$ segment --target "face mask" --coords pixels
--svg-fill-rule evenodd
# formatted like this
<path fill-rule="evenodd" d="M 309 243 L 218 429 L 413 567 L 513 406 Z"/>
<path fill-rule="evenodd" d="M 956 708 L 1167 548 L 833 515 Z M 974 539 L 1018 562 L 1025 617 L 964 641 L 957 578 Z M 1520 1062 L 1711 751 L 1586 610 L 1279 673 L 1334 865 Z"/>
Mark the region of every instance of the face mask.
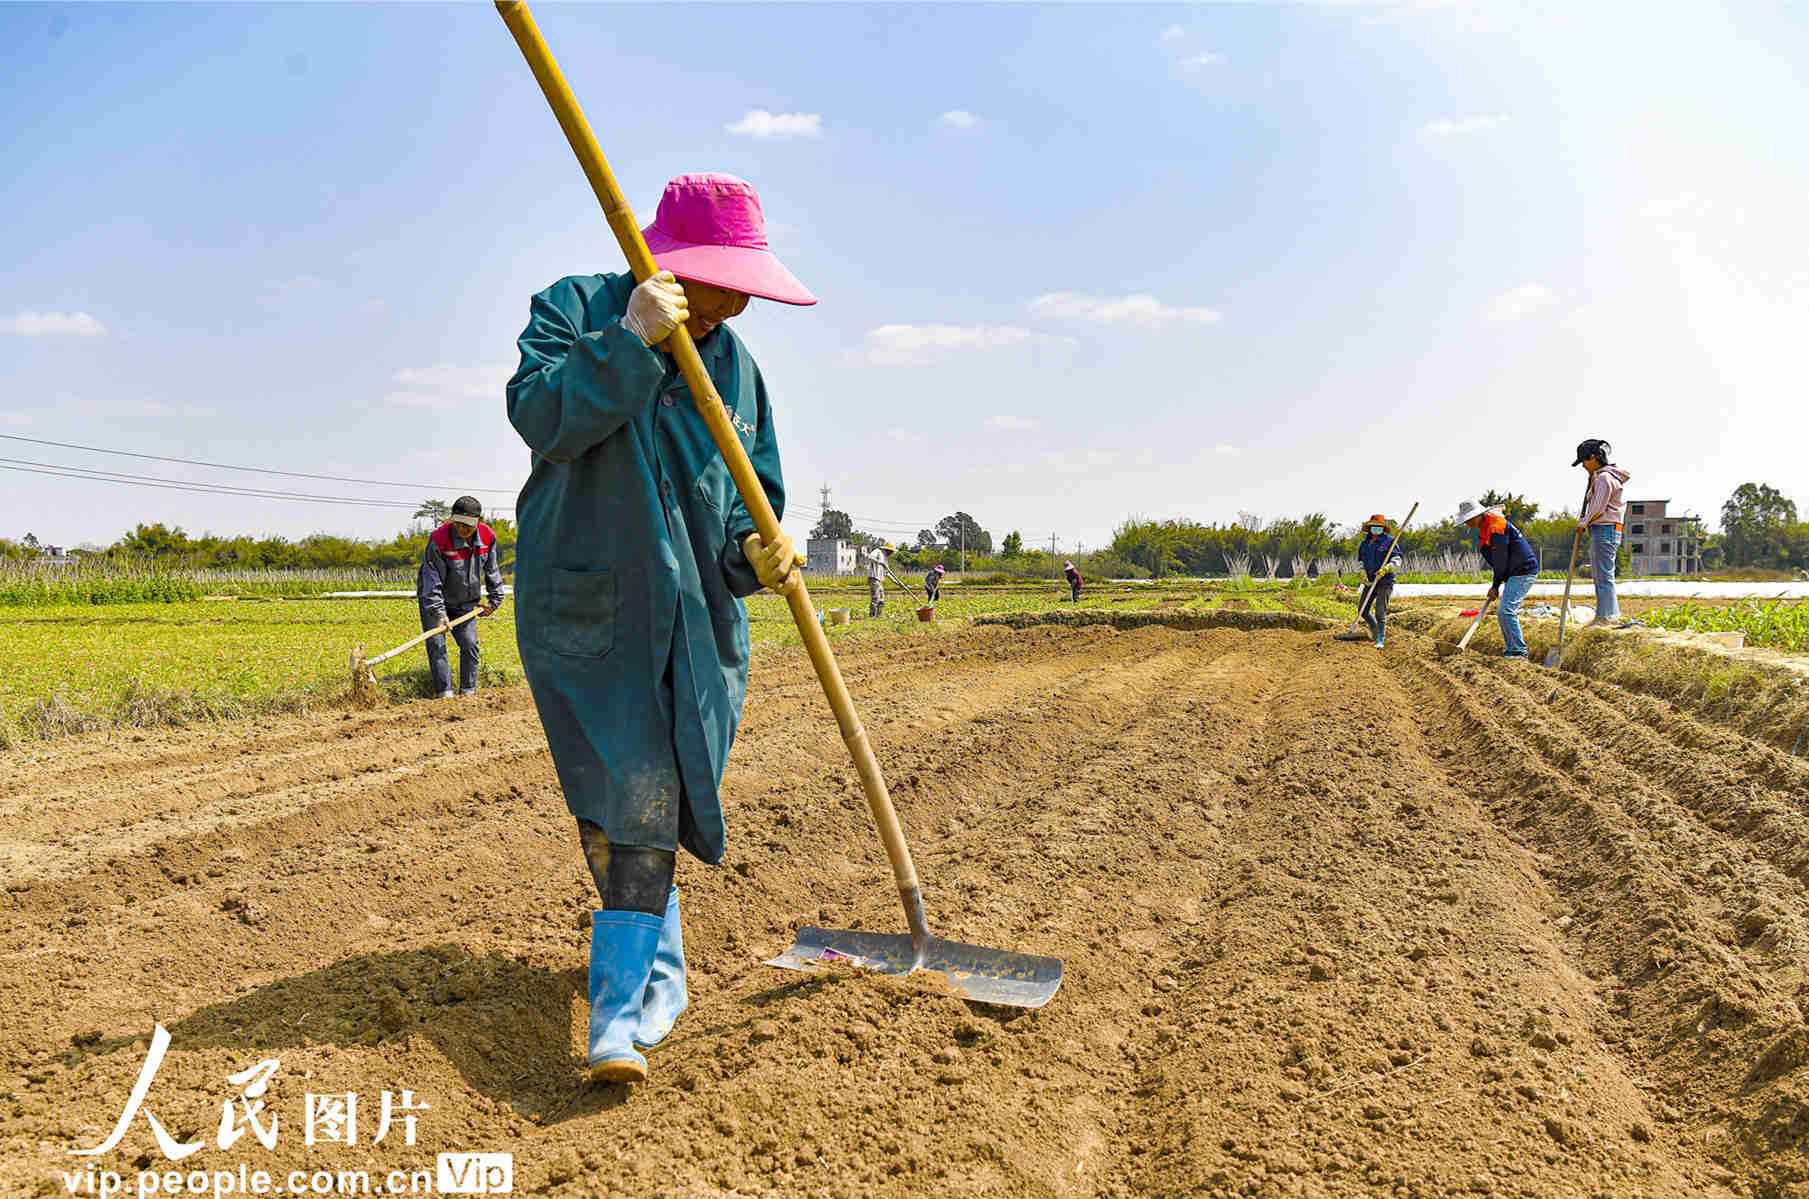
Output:
<path fill-rule="evenodd" d="M 1368 530 L 1372 536 L 1382 536 L 1385 532 L 1384 528 L 1377 526 L 1373 526 Z"/>

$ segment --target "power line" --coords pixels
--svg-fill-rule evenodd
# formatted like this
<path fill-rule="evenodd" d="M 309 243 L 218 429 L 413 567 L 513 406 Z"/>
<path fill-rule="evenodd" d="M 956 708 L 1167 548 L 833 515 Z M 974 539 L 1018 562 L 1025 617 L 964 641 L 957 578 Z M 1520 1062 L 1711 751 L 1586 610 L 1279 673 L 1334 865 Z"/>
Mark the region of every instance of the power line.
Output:
<path fill-rule="evenodd" d="M 238 487 L 230 485 L 185 482 L 153 476 L 145 476 L 5 458 L 0 458 L 0 469 L 46 476 L 173 490 L 209 495 L 298 501 L 321 504 L 413 509 L 417 506 L 409 501 L 355 497 L 332 496 Z"/>
<path fill-rule="evenodd" d="M 3 439 L 46 446 L 209 468 L 313 480 L 402 488 L 420 491 L 456 491 L 460 489 L 445 485 L 383 481 L 219 463 L 119 450 L 9 434 L 0 434 Z M 476 487 L 470 491 L 514 495 L 519 488 L 494 488 Z"/>
<path fill-rule="evenodd" d="M 520 488 L 476 487 L 379 480 L 231 464 L 115 449 L 14 434 L 0 434 L 0 439 L 36 445 L 214 469 L 300 479 L 408 489 L 423 492 L 447 491 L 515 495 Z M 848 514 L 851 520 L 872 530 L 909 533 L 934 526 L 937 521 L 901 520 Z M 153 476 L 133 476 L 102 481 L 124 482 L 150 480 L 144 484 L 204 493 L 232 485 L 180 482 Z M 373 499 L 338 499 L 334 497 L 266 494 L 262 498 L 305 498 L 317 502 L 353 503 L 368 506 L 415 506 L 411 503 Z M 806 518 L 820 518 L 825 509 L 796 504 L 788 509 L 788 514 Z M 61 470 L 84 471 L 92 469 L 39 463 L 25 463 L 17 469 L 27 466 L 46 468 L 26 472 L 41 474 Z M 14 464 L 21 460 L 1 459 Z M 229 490 L 219 494 L 236 494 Z M 96 472 L 104 475 L 118 472 Z"/>

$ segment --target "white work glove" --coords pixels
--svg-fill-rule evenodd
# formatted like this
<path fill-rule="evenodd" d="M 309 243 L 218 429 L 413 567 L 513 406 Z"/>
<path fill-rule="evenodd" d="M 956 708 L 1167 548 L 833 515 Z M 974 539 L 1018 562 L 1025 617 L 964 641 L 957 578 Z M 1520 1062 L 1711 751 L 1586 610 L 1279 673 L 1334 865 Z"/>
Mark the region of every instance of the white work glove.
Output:
<path fill-rule="evenodd" d="M 796 570 L 808 561 L 797 552 L 791 539 L 781 531 L 778 538 L 768 546 L 757 533 L 749 533 L 742 543 L 744 555 L 753 568 L 761 585 L 782 595 L 788 595 L 797 587 L 799 580 Z"/>
<path fill-rule="evenodd" d="M 687 301 L 682 287 L 670 271 L 661 271 L 635 287 L 630 295 L 627 309 L 620 322 L 651 348 L 664 340 L 689 317 Z"/>
<path fill-rule="evenodd" d="M 1378 573 L 1379 576 L 1391 575 L 1397 570 L 1398 562 L 1390 561 L 1382 566 Z"/>

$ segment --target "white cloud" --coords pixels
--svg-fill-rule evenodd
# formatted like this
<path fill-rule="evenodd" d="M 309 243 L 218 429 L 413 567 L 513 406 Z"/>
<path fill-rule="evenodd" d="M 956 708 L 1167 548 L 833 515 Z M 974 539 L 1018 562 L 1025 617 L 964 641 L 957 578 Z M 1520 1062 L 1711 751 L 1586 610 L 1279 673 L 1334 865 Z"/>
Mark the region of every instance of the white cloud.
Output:
<path fill-rule="evenodd" d="M 755 109 L 747 112 L 740 120 L 724 127 L 731 133 L 758 138 L 773 138 L 818 137 L 821 133 L 821 115 L 813 113 L 773 113 L 763 109 Z"/>
<path fill-rule="evenodd" d="M 466 405 L 456 396 L 443 393 L 419 392 L 396 392 L 385 397 L 384 403 L 389 406 L 437 411 L 453 411 Z"/>
<path fill-rule="evenodd" d="M 1165 43 L 1171 43 L 1185 37 L 1186 31 L 1181 25 L 1176 24 L 1166 27 L 1159 36 L 1159 41 Z"/>
<path fill-rule="evenodd" d="M 886 431 L 885 438 L 893 444 L 905 449 L 920 450 L 928 446 L 928 435 L 919 429 L 911 429 L 903 427 L 893 427 Z"/>
<path fill-rule="evenodd" d="M 108 331 L 103 322 L 86 312 L 22 311 L 0 325 L 5 331 L 19 336 L 32 337 L 64 335 L 94 337 L 105 335 Z"/>
<path fill-rule="evenodd" d="M 1059 319 L 1084 320 L 1117 325 L 1126 324 L 1153 331 L 1160 331 L 1176 324 L 1202 326 L 1220 323 L 1223 315 L 1214 309 L 1200 306 L 1177 307 L 1166 304 L 1147 294 L 1134 294 L 1121 297 L 1097 297 L 1068 292 L 1057 292 L 1038 296 L 1029 303 L 1032 311 L 1041 316 Z"/>
<path fill-rule="evenodd" d="M 1033 418 L 1010 414 L 999 414 L 987 417 L 983 423 L 984 429 L 989 432 L 1002 433 L 1025 433 L 1037 431 L 1041 424 Z"/>
<path fill-rule="evenodd" d="M 1064 476 L 1071 475 L 1096 477 L 1107 472 L 1129 468 L 1138 465 L 1117 450 L 1094 447 L 1076 449 L 1062 449 L 1050 450 L 1027 458 L 1015 456 L 1002 467 L 1006 474 L 1034 473 L 1039 476 L 1056 475 Z"/>
<path fill-rule="evenodd" d="M 163 417 L 177 417 L 196 419 L 217 415 L 217 410 L 196 403 L 172 403 L 160 400 L 144 399 L 126 401 L 122 406 L 122 410 L 150 416 Z"/>
<path fill-rule="evenodd" d="M 1547 309 L 1557 302 L 1557 297 L 1551 290 L 1540 284 L 1528 283 L 1512 288 L 1493 297 L 1483 306 L 1482 322 L 1489 325 L 1501 325 L 1517 322 Z"/>
<path fill-rule="evenodd" d="M 406 387 L 471 399 L 500 398 L 514 368 L 507 365 L 468 367 L 437 365 L 428 367 L 402 369 L 396 373 L 394 381 Z"/>
<path fill-rule="evenodd" d="M 977 132 L 982 124 L 981 119 L 971 112 L 957 109 L 944 112 L 938 119 L 938 123 L 942 128 L 959 132 Z"/>
<path fill-rule="evenodd" d="M 1221 55 L 1211 52 L 1203 52 L 1184 59 L 1184 65 L 1191 67 L 1202 67 L 1222 64 L 1225 60 Z"/>
<path fill-rule="evenodd" d="M 1422 126 L 1420 132 L 1424 137 L 1437 138 L 1472 135 L 1486 132 L 1507 122 L 1507 116 L 1498 114 L 1435 119 Z"/>
<path fill-rule="evenodd" d="M 962 353 L 1019 346 L 1027 343 L 1058 340 L 1015 326 L 964 326 L 940 324 L 892 324 L 878 327 L 868 332 L 863 346 L 844 355 L 843 362 L 848 365 L 901 366 L 921 366 L 940 362 Z"/>
<path fill-rule="evenodd" d="M 405 389 L 386 395 L 384 402 L 391 406 L 442 411 L 469 409 L 474 401 L 500 401 L 504 395 L 507 382 L 514 370 L 509 365 L 461 366 L 443 365 L 405 368 L 395 372 L 394 381 Z"/>

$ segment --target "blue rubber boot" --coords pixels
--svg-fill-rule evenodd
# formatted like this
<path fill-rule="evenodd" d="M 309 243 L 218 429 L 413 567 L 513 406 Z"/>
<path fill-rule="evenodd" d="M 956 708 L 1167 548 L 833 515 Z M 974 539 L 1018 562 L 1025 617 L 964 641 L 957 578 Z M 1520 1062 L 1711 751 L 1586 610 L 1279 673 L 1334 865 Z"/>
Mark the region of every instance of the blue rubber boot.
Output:
<path fill-rule="evenodd" d="M 688 1006 L 688 998 L 678 888 L 674 884 L 670 889 L 663 924 L 643 1002 L 638 1032 L 634 1038 L 635 1046 L 644 1049 L 657 1045 L 668 1035 L 679 1016 Z"/>
<path fill-rule="evenodd" d="M 633 1047 L 633 1038 L 640 1025 L 644 997 L 663 923 L 660 917 L 635 911 L 607 910 L 594 912 L 589 978 L 590 1017 L 587 1061 L 592 1082 L 642 1082 L 646 1078 L 647 1060 Z"/>

